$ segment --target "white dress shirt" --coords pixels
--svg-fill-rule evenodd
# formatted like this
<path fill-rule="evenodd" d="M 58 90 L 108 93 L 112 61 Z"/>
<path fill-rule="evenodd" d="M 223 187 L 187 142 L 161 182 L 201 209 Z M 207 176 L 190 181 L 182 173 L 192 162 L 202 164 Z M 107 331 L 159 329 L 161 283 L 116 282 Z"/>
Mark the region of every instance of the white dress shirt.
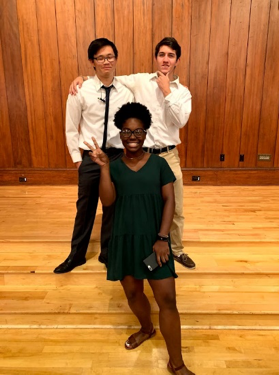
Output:
<path fill-rule="evenodd" d="M 148 131 L 144 146 L 151 148 L 162 148 L 168 146 L 175 145 L 175 146 L 181 143 L 179 136 L 179 129 L 185 126 L 189 118 L 191 111 L 191 95 L 188 89 L 179 83 L 179 78 L 176 78 L 174 81 L 170 82 L 170 87 L 171 93 L 165 97 L 159 87 L 156 81 L 157 73 L 150 74 L 146 73 L 140 73 L 127 76 L 121 76 L 117 77 L 118 81 L 122 83 L 132 91 L 135 97 L 136 102 L 143 104 L 148 108 L 152 115 L 152 125 Z"/>
<path fill-rule="evenodd" d="M 105 103 L 106 93 L 102 82 L 95 75 L 93 79 L 87 80 L 78 91 L 76 96 L 69 95 L 67 100 L 66 113 L 66 139 L 69 152 L 74 163 L 78 162 L 82 160 L 80 149 L 88 150 L 88 148 L 83 142 L 85 141 L 93 145 L 91 137 L 95 137 L 100 147 L 102 147 L 104 127 Z M 110 90 L 109 111 L 108 126 L 106 147 L 123 148 L 119 133 L 119 129 L 115 126 L 113 120 L 115 114 L 123 104 L 134 101 L 134 97 L 131 91 L 120 83 L 118 79 L 114 78 L 112 85 L 115 86 Z"/>

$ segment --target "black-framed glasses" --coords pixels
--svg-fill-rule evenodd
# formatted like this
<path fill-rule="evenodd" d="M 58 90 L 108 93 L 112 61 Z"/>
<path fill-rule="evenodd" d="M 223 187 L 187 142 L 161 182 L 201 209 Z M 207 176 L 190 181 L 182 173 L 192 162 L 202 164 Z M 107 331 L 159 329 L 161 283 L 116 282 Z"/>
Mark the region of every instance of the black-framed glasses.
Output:
<path fill-rule="evenodd" d="M 116 57 L 117 56 L 113 55 L 104 56 L 101 55 L 93 58 L 95 60 L 99 63 L 104 63 L 106 59 L 109 62 L 114 62 L 116 58 Z"/>
<path fill-rule="evenodd" d="M 141 128 L 138 128 L 133 131 L 129 129 L 122 129 L 120 132 L 121 136 L 126 139 L 130 138 L 132 134 L 136 137 L 138 138 L 142 138 L 147 132 L 147 131 Z"/>

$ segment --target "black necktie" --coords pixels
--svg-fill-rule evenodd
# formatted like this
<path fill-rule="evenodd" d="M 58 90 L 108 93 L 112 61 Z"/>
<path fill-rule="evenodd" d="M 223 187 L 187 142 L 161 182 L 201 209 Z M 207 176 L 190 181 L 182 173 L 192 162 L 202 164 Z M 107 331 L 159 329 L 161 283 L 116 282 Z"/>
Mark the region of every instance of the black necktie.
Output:
<path fill-rule="evenodd" d="M 101 149 L 104 151 L 106 147 L 107 135 L 108 120 L 109 110 L 109 99 L 110 91 L 113 86 L 105 87 L 107 86 L 102 86 L 102 88 L 104 88 L 106 92 L 106 101 L 104 121 L 104 126 L 103 141 Z"/>

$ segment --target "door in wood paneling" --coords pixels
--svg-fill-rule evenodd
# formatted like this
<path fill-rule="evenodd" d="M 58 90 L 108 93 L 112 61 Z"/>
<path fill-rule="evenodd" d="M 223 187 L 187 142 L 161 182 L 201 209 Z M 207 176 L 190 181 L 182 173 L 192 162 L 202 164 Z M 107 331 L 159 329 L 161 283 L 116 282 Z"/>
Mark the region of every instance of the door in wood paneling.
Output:
<path fill-rule="evenodd" d="M 230 18 L 231 0 L 212 1 L 211 22 L 210 51 L 208 79 L 207 106 L 207 113 L 205 139 L 205 167 L 221 167 L 220 155 L 222 152 L 222 146 L 224 127 L 224 114 L 226 87 L 226 82 L 228 55 L 229 28 L 230 22 Z"/>
<path fill-rule="evenodd" d="M 7 95 L 7 99 L 9 114 L 10 130 L 12 141 L 12 147 L 15 167 L 32 167 L 31 156 L 28 121 L 24 88 L 22 61 L 18 24 L 16 0 L 10 0 L 2 3 L 2 9 L 0 21 L 1 23 L 0 33 L 2 45 L 3 67 L 4 65 Z"/>
<path fill-rule="evenodd" d="M 143 72 L 151 73 L 153 70 L 153 57 L 154 55 L 152 41 L 152 32 L 153 28 L 152 21 L 152 2 L 148 0 L 134 0 L 134 73 L 145 73 Z"/>
<path fill-rule="evenodd" d="M 247 51 L 247 44 L 250 14 L 251 0 L 233 0 L 232 3 L 230 29 L 230 34 L 228 50 L 228 65 L 226 85 L 226 94 L 224 129 L 223 150 L 222 151 L 225 155 L 225 159 L 221 166 L 225 167 L 230 167 L 237 168 L 239 163 L 240 138 L 243 112 L 243 103 L 245 83 L 245 78 Z"/>
<path fill-rule="evenodd" d="M 245 87 L 244 104 L 241 138 L 240 153 L 245 155 L 244 162 L 239 164 L 240 167 L 255 167 L 257 162 L 258 134 L 259 130 L 260 114 L 262 101 L 263 89 L 264 67 L 266 55 L 266 48 L 270 2 L 269 0 L 253 0 L 251 8 L 250 27 L 248 41 L 248 50 Z"/>
<path fill-rule="evenodd" d="M 134 47 L 133 43 L 134 39 L 133 30 L 133 3 L 129 0 L 114 0 L 114 6 L 115 28 L 115 43 L 117 47 L 119 54 L 116 71 L 117 75 L 127 75 L 133 73 L 133 63 Z"/>
<path fill-rule="evenodd" d="M 48 166 L 51 168 L 60 168 L 66 166 L 66 155 L 68 152 L 66 148 L 64 126 L 62 113 L 66 102 L 62 102 L 61 91 L 61 84 L 59 64 L 58 46 L 55 7 L 55 0 L 45 2 L 45 0 L 36 0 L 36 7 L 38 27 L 42 74 L 42 81 L 44 101 L 46 128 L 47 145 L 48 153 Z"/>
<path fill-rule="evenodd" d="M 190 81 L 189 85 L 192 96 L 192 111 L 188 125 L 187 132 L 188 138 L 187 149 L 186 166 L 190 168 L 193 167 L 200 168 L 204 166 L 204 140 L 206 117 L 206 107 L 207 85 L 208 69 L 209 47 L 211 16 L 211 1 L 196 0 L 192 2 L 192 14 L 190 64 Z"/>
<path fill-rule="evenodd" d="M 258 141 L 258 154 L 271 154 L 271 161 L 257 161 L 257 167 L 261 167 L 265 168 L 274 166 L 274 155 L 276 143 L 276 138 L 278 130 L 279 98 L 279 71 L 278 67 L 279 61 L 279 17 L 278 0 L 271 0 L 271 4 L 268 35 L 264 77 L 263 96 Z"/>

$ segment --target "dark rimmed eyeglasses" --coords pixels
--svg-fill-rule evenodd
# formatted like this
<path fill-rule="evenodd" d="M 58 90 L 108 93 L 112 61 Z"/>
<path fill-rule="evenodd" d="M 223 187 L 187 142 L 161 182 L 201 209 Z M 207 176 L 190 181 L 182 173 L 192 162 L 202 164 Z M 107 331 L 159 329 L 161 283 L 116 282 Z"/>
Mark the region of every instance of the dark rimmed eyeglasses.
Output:
<path fill-rule="evenodd" d="M 93 59 L 97 61 L 99 63 L 104 63 L 106 59 L 108 62 L 112 62 L 115 61 L 116 57 L 117 56 L 112 55 L 104 56 L 101 55 L 93 58 Z"/>
<path fill-rule="evenodd" d="M 123 129 L 120 131 L 120 135 L 124 138 L 130 138 L 132 134 L 136 137 L 138 138 L 142 138 L 147 132 L 146 130 L 139 128 L 133 131 L 129 129 Z"/>

